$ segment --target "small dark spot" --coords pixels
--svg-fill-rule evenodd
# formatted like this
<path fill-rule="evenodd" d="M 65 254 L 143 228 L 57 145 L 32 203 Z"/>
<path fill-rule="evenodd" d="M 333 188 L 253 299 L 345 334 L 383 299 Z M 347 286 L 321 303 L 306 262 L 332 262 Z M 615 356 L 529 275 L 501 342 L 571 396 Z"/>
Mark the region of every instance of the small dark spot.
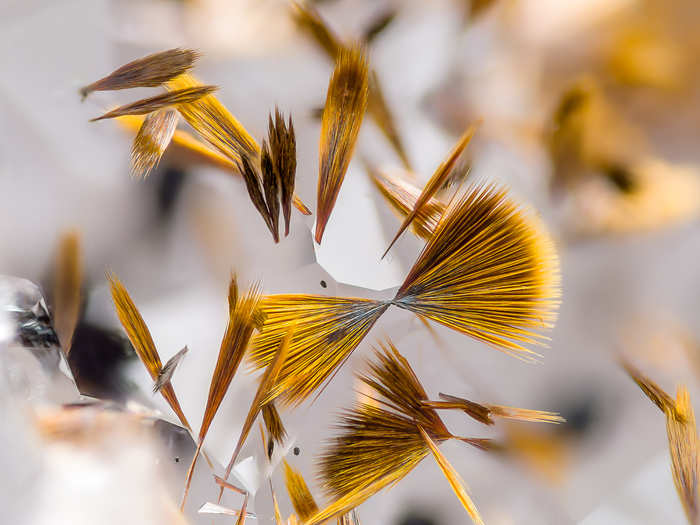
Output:
<path fill-rule="evenodd" d="M 158 215 L 161 220 L 166 221 L 171 218 L 175 209 L 178 200 L 181 194 L 188 175 L 185 171 L 178 167 L 172 166 L 166 166 L 162 169 L 157 171 L 152 177 L 157 185 L 156 196 Z"/>
<path fill-rule="evenodd" d="M 268 459 L 271 459 L 274 451 L 274 442 L 272 438 L 269 438 L 267 445 L 267 455 Z"/>
<path fill-rule="evenodd" d="M 174 458 L 176 463 L 179 463 L 179 459 L 180 461 L 179 457 L 176 457 Z"/>
<path fill-rule="evenodd" d="M 321 280 L 320 282 L 320 286 L 325 289 L 326 287 L 327 289 L 327 284 L 325 280 Z"/>
<path fill-rule="evenodd" d="M 392 8 L 383 13 L 371 22 L 370 26 L 366 29 L 364 38 L 367 43 L 370 43 L 392 23 L 397 14 L 397 9 Z"/>
<path fill-rule="evenodd" d="M 631 193 L 637 189 L 637 182 L 633 174 L 625 167 L 618 165 L 608 166 L 606 170 L 606 175 L 614 187 L 623 193 Z"/>
<path fill-rule="evenodd" d="M 592 395 L 584 396 L 570 401 L 560 408 L 559 412 L 566 420 L 566 424 L 562 426 L 561 431 L 565 431 L 575 437 L 582 437 L 590 434 L 598 422 L 601 415 L 598 400 Z"/>
<path fill-rule="evenodd" d="M 421 512 L 410 512 L 405 515 L 398 521 L 398 525 L 436 525 L 439 523 L 434 518 L 425 514 Z"/>
<path fill-rule="evenodd" d="M 586 100 L 589 94 L 584 89 L 577 87 L 564 95 L 555 113 L 554 120 L 557 126 L 562 126 L 574 111 L 578 110 Z"/>
<path fill-rule="evenodd" d="M 294 447 L 293 452 L 293 453 L 295 456 L 299 456 L 300 454 L 300 448 L 298 447 Z"/>

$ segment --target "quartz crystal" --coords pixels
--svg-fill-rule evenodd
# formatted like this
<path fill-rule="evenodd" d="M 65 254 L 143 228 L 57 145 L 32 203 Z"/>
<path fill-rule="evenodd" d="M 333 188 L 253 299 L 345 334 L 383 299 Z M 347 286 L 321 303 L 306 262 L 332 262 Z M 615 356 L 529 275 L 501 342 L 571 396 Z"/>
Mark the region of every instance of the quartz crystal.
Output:
<path fill-rule="evenodd" d="M 79 400 L 79 393 L 51 322 L 49 312 L 39 287 L 30 281 L 12 276 L 0 276 L 0 357 L 2 381 L 6 382 L 10 389 L 26 400 L 48 403 L 65 403 Z"/>
<path fill-rule="evenodd" d="M 80 395 L 52 325 L 49 310 L 38 286 L 29 280 L 0 275 L 0 413 L 4 422 L 0 437 L 0 467 L 7 478 L 21 483 L 2 491 L 0 505 L 3 510 L 3 523 L 106 523 L 186 523 L 177 508 L 186 471 L 194 452 L 194 441 L 187 430 L 162 418 L 159 412 L 132 401 L 122 405 Z M 203 501 L 218 491 L 211 470 L 203 460 L 193 478 L 192 502 Z M 206 516 L 196 514 L 197 506 L 193 504 L 190 523 L 205 523 Z M 247 458 L 246 477 L 256 479 L 255 462 Z M 237 509 L 241 502 L 227 494 L 223 501 Z M 214 471 L 221 474 L 223 467 L 214 460 Z M 41 501 L 40 505 L 32 505 L 33 500 Z"/>

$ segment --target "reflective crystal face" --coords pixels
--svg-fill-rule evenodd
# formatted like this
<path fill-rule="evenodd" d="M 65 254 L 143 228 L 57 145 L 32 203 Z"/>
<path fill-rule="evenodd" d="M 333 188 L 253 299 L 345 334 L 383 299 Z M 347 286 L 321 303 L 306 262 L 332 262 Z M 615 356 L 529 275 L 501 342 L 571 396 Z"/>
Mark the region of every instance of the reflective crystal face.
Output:
<path fill-rule="evenodd" d="M 57 336 L 53 329 L 48 309 L 38 286 L 28 280 L 10 276 L 0 276 L 0 305 L 9 322 L 14 320 L 14 333 L 11 338 L 27 347 L 50 347 L 59 345 Z"/>
<path fill-rule="evenodd" d="M 38 286 L 28 280 L 10 276 L 0 276 L 0 359 L 3 363 L 3 370 L 7 378 L 7 383 L 14 393 L 27 400 L 40 400 L 53 403 L 75 401 L 80 396 L 52 325 L 48 309 Z"/>

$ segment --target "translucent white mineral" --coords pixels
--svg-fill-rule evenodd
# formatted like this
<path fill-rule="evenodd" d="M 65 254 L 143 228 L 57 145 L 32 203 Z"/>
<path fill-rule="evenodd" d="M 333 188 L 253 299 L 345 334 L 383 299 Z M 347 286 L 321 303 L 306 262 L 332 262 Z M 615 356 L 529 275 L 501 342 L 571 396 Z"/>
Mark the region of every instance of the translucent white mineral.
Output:
<path fill-rule="evenodd" d="M 39 401 L 45 403 L 63 403 L 74 402 L 79 399 L 79 393 L 55 332 L 52 326 L 47 306 L 38 286 L 28 280 L 9 276 L 0 276 L 0 381 L 5 382 L 11 391 L 28 401 Z"/>

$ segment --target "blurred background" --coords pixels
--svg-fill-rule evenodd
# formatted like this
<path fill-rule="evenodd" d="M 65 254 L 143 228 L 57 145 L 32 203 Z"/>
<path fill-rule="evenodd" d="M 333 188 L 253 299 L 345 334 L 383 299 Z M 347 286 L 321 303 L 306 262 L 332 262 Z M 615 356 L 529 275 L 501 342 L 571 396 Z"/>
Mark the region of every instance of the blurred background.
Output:
<path fill-rule="evenodd" d="M 436 325 L 432 334 L 408 312 L 389 310 L 318 399 L 282 416 L 290 433 L 287 460 L 302 472 L 316 495 L 314 457 L 329 436 L 338 411 L 355 399 L 355 379 L 377 338 L 388 334 L 414 367 L 430 396 L 444 391 L 479 401 L 560 412 L 569 422 L 558 426 L 524 423 L 483 428 L 457 414 L 444 414 L 447 424 L 465 435 L 511 439 L 519 453 L 503 458 L 450 442 L 443 451 L 465 480 L 486 524 L 659 524 L 685 521 L 671 478 L 664 418 L 617 365 L 622 352 L 672 394 L 684 382 L 697 400 L 700 375 L 700 274 L 696 270 L 700 247 L 700 148 L 699 4 L 692 0 L 471 0 L 319 0 L 311 3 L 343 42 L 365 41 L 418 187 L 424 184 L 468 125 L 483 119 L 467 152 L 470 181 L 507 183 L 517 199 L 539 211 L 556 240 L 563 270 L 563 301 L 550 344 L 537 364 L 524 363 Z M 41 286 L 49 311 L 57 247 L 64 232 L 79 233 L 84 267 L 83 302 L 69 363 L 81 393 L 120 404 L 137 403 L 175 422 L 162 397 L 151 395 L 151 381 L 123 333 L 113 309 L 104 273 L 113 270 L 130 290 L 165 361 L 186 344 L 190 350 L 172 380 L 186 415 L 198 428 L 226 319 L 226 287 L 232 271 L 245 286 L 259 280 L 265 292 L 294 292 L 375 298 L 392 296 L 423 245 L 413 234 L 405 234 L 385 261 L 378 260 L 400 223 L 369 179 L 364 160 L 389 172 L 407 168 L 373 122 L 366 117 L 354 157 L 320 247 L 312 241 L 313 220 L 293 211 L 290 236 L 275 245 L 239 177 L 196 163 L 171 147 L 145 181 L 129 176 L 129 149 L 134 134 L 113 121 L 88 122 L 108 108 L 152 94 L 153 90 L 96 93 L 82 103 L 77 90 L 134 58 L 177 46 L 202 52 L 194 73 L 203 82 L 220 86 L 217 96 L 259 142 L 266 135 L 268 114 L 277 106 L 293 118 L 298 141 L 297 195 L 314 210 L 318 171 L 319 109 L 324 103 L 332 62 L 308 35 L 295 25 L 285 0 L 2 0 L 0 14 L 0 273 L 31 280 Z M 0 433 L 0 495 L 10 523 L 179 523 L 161 510 L 179 499 L 193 444 L 174 426 L 160 421 L 142 437 L 120 424 L 107 426 L 97 445 L 48 444 L 8 393 L 1 405 L 5 422 Z M 364 525 L 454 525 L 468 519 L 434 461 L 424 461 L 398 485 L 373 497 L 358 509 Z M 238 372 L 211 429 L 206 448 L 215 461 L 226 464 L 254 394 L 256 374 Z M 232 523 L 234 518 L 196 514 L 215 489 L 201 460 L 187 515 L 190 523 Z M 273 524 L 268 484 L 248 478 L 246 483 L 261 488 L 250 505 L 260 524 Z M 272 475 L 284 515 L 291 513 L 279 468 Z M 241 457 L 264 455 L 253 433 Z"/>

